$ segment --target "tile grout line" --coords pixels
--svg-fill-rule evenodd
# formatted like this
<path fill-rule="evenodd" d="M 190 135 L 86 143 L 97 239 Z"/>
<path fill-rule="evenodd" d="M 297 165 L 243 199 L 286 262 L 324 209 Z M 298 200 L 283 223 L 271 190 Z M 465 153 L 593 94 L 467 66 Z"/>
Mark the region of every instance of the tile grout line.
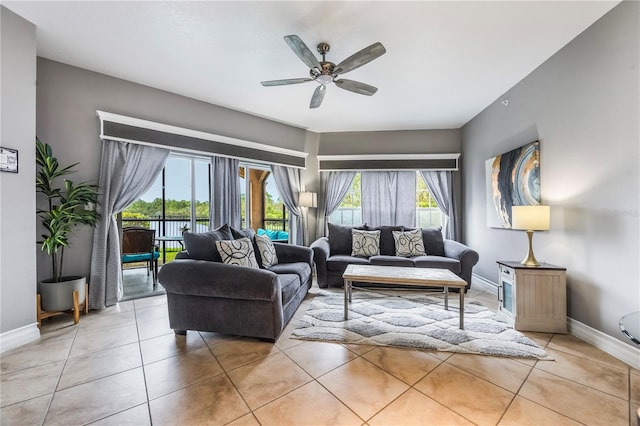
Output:
<path fill-rule="evenodd" d="M 149 392 L 147 382 L 145 365 L 142 353 L 142 349 L 141 342 L 139 326 L 138 325 L 137 308 L 134 300 L 132 303 L 133 307 L 134 319 L 136 328 L 137 340 L 139 352 L 140 361 L 145 389 L 146 401 L 148 417 L 150 424 L 153 425 L 153 422 L 151 412 L 149 396 Z M 127 409 L 133 408 L 132 406 Z"/>
<path fill-rule="evenodd" d="M 42 421 L 41 426 L 44 425 L 46 419 L 49 414 L 50 409 L 57 392 L 58 392 L 58 387 L 60 383 L 61 378 L 64 373 L 71 351 L 75 343 L 80 327 L 79 323 L 75 324 L 76 328 L 73 337 L 71 345 L 70 345 L 65 358 L 64 363 L 60 371 L 56 384 L 47 404 Z"/>

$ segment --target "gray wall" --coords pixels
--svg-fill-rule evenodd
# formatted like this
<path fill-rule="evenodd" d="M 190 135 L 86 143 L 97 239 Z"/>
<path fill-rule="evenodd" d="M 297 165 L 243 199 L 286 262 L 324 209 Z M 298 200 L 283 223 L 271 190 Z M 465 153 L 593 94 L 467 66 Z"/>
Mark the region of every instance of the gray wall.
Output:
<path fill-rule="evenodd" d="M 639 2 L 623 2 L 615 8 L 464 126 L 462 132 L 465 239 L 481 256 L 474 273 L 497 283 L 496 259 L 519 260 L 525 256 L 527 247 L 526 236 L 523 232 L 487 228 L 486 220 L 484 160 L 537 139 L 541 142 L 541 180 L 542 202 L 551 206 L 551 231 L 534 234 L 534 249 L 538 259 L 567 267 L 568 282 L 568 316 L 625 342 L 618 328 L 618 320 L 622 314 L 640 310 L 639 238 L 639 79 L 639 6 Z M 500 102 L 509 99 L 508 107 Z"/>
<path fill-rule="evenodd" d="M 42 141 L 50 144 L 63 164 L 80 162 L 74 180 L 89 180 L 97 183 L 100 165 L 101 145 L 99 138 L 99 122 L 95 110 L 100 110 L 251 141 L 301 151 L 305 148 L 306 134 L 304 130 L 152 88 L 41 58 L 37 59 L 37 134 Z M 65 251 L 65 275 L 85 275 L 89 273 L 93 231 L 85 227 L 74 234 L 70 249 Z M 51 274 L 43 256 L 38 257 L 38 278 L 45 278 Z"/>
<path fill-rule="evenodd" d="M 0 36 L 1 76 L 0 83 L 1 115 L 0 146 L 19 150 L 19 174 L 0 172 L 0 334 L 35 323 L 36 265 L 35 168 L 36 54 L 36 31 L 35 26 L 4 7 L 0 5 Z"/>

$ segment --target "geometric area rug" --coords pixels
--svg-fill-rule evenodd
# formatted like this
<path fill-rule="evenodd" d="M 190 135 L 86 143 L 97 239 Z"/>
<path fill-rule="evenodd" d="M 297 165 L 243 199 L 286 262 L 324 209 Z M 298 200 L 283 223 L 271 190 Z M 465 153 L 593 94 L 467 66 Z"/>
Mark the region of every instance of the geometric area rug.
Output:
<path fill-rule="evenodd" d="M 349 320 L 344 321 L 344 293 L 321 290 L 317 293 L 303 317 L 297 321 L 291 337 L 304 340 L 316 340 L 356 344 L 405 347 L 464 353 L 549 360 L 553 359 L 538 345 L 503 321 L 487 308 L 475 301 L 465 302 L 464 317 L 464 330 L 459 330 L 458 296 L 449 294 L 449 311 L 444 309 L 444 298 L 443 294 L 426 295 L 415 292 L 376 292 L 356 289 L 349 307 Z"/>

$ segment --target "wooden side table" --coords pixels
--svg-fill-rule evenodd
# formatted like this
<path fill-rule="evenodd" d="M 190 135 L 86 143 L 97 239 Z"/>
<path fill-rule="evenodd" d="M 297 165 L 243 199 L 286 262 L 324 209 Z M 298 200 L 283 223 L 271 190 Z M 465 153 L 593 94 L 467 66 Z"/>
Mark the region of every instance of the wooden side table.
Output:
<path fill-rule="evenodd" d="M 513 320 L 515 330 L 558 333 L 567 334 L 566 293 L 566 268 L 544 263 L 534 267 L 525 266 L 516 261 L 498 261 L 499 271 L 499 285 L 498 294 L 500 311 Z"/>

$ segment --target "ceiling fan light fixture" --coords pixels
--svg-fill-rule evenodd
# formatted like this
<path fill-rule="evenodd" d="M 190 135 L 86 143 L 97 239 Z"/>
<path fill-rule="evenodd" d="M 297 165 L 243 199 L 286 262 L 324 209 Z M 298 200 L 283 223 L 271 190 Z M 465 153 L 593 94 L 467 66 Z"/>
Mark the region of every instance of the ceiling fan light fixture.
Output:
<path fill-rule="evenodd" d="M 316 81 L 321 84 L 325 85 L 331 83 L 333 80 L 333 76 L 325 74 L 320 74 L 322 75 L 317 76 Z"/>

